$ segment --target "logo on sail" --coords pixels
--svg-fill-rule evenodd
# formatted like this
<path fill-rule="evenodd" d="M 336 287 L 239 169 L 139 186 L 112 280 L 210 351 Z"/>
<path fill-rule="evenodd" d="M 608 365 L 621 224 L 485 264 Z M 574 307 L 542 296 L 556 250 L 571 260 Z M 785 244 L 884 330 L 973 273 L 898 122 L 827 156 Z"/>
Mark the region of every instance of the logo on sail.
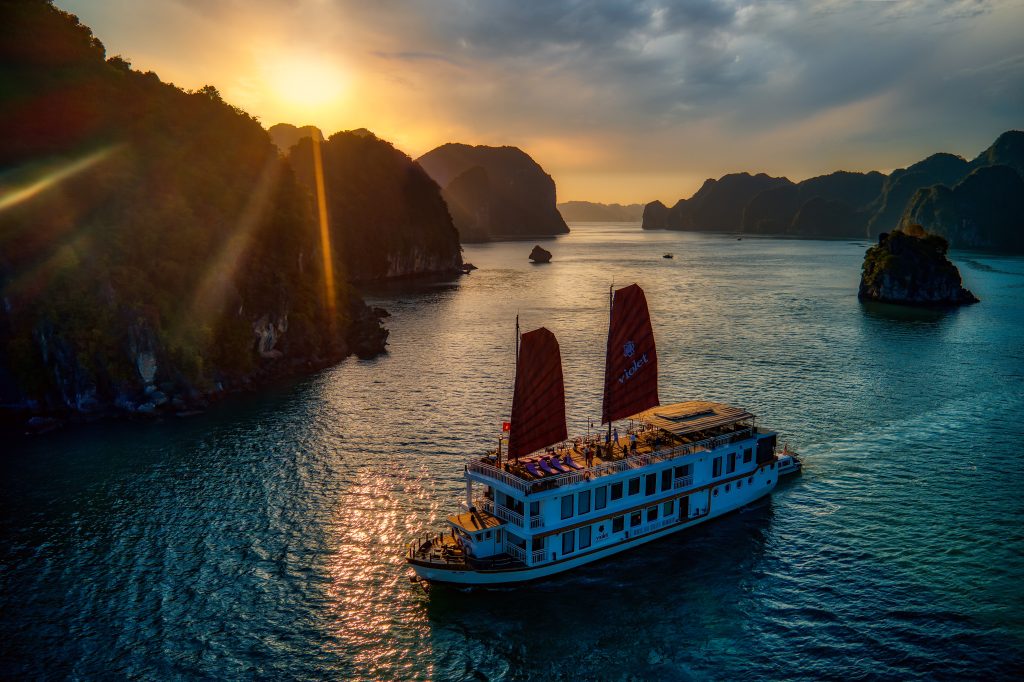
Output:
<path fill-rule="evenodd" d="M 623 347 L 624 356 L 628 358 L 633 356 L 635 352 L 635 345 L 632 340 L 628 340 Z"/>

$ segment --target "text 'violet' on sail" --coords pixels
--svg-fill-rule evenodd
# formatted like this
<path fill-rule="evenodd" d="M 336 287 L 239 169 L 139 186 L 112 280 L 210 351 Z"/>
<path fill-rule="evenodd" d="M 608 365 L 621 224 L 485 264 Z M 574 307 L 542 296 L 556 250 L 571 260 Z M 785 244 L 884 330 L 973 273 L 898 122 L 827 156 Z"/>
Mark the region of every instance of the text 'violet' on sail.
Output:
<path fill-rule="evenodd" d="M 633 284 L 614 292 L 608 338 L 602 418 L 602 424 L 631 416 L 649 408 L 659 405 L 657 356 L 654 336 L 645 294 L 638 285 Z"/>

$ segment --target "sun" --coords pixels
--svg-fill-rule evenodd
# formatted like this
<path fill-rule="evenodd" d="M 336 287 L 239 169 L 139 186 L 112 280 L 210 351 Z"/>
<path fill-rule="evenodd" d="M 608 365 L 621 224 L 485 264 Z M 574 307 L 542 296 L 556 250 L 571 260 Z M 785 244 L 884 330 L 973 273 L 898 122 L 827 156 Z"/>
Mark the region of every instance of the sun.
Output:
<path fill-rule="evenodd" d="M 269 92 L 284 110 L 298 116 L 315 117 L 336 111 L 343 101 L 347 92 L 349 81 L 343 69 L 331 60 L 311 55 L 296 54 L 276 57 L 265 65 L 265 76 Z"/>

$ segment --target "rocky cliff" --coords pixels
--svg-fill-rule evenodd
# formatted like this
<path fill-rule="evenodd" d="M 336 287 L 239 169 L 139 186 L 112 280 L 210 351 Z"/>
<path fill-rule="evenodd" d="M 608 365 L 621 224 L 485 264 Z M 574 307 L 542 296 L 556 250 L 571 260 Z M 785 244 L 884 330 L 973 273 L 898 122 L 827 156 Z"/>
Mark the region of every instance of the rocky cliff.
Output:
<path fill-rule="evenodd" d="M 338 276 L 353 282 L 432 275 L 455 275 L 461 272 L 462 258 L 459 237 L 437 185 L 422 168 L 402 152 L 367 131 L 337 132 L 320 146 L 327 211 L 331 242 L 339 258 Z M 305 138 L 293 147 L 289 159 L 312 196 L 316 185 L 312 139 Z"/>
<path fill-rule="evenodd" d="M 658 229 L 737 232 L 742 229 L 744 208 L 760 192 L 773 188 L 792 184 L 788 179 L 772 177 L 764 174 L 737 173 L 726 175 L 717 180 L 708 179 L 691 198 L 679 200 L 664 216 L 664 221 L 659 220 L 663 217 L 657 206 L 649 213 L 645 209 L 643 229 Z"/>
<path fill-rule="evenodd" d="M 356 352 L 368 356 L 383 351 L 387 331 L 344 280 L 327 287 L 318 229 L 307 194 L 258 121 L 223 101 L 213 86 L 187 93 L 116 58 L 106 59 L 102 44 L 73 17 L 41 1 L 5 6 L 4 83 L 0 113 L 0 171 L 13 191 L 0 216 L 0 411 L 11 413 L 48 412 L 89 416 L 113 413 L 148 414 L 189 409 L 230 391 L 254 386 L 269 378 L 309 371 Z"/>
<path fill-rule="evenodd" d="M 954 247 L 963 247 L 997 249 L 1017 252 L 1024 251 L 1024 179 L 1009 165 L 981 166 L 951 188 L 939 185 L 917 191 L 906 207 L 900 221 L 901 226 L 920 224 L 926 226 L 929 231 L 942 236 Z"/>
<path fill-rule="evenodd" d="M 529 155 L 515 147 L 472 146 L 451 143 L 440 146 L 416 160 L 443 190 L 456 226 L 463 241 L 482 241 L 496 239 L 554 235 L 568 233 L 568 227 L 556 207 L 556 190 L 554 181 Z"/>
<path fill-rule="evenodd" d="M 926 233 L 918 224 L 904 230 L 880 235 L 878 243 L 866 251 L 858 297 L 861 301 L 875 301 L 900 304 L 934 306 L 958 305 L 979 302 L 972 292 L 963 288 L 958 268 L 947 258 L 948 243 L 940 236 Z"/>
<path fill-rule="evenodd" d="M 883 232 L 896 228 L 908 202 L 918 190 L 938 184 L 953 185 L 965 176 L 970 170 L 969 164 L 961 157 L 946 153 L 937 153 L 904 169 L 898 169 L 889 175 L 878 198 L 869 208 L 872 215 L 867 225 L 868 237 L 874 237 Z"/>
<path fill-rule="evenodd" d="M 862 237 L 866 232 L 866 225 L 871 215 L 865 207 L 877 198 L 886 177 L 879 172 L 861 173 L 838 171 L 831 174 L 811 178 L 792 185 L 785 185 L 765 190 L 754 196 L 744 209 L 743 232 L 754 234 L 782 234 L 813 237 Z"/>

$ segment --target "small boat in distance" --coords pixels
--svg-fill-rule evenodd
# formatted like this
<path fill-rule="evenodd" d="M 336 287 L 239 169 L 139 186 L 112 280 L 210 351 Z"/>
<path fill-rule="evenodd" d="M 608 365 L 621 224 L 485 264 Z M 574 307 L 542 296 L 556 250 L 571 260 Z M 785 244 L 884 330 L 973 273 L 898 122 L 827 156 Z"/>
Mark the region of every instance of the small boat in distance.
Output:
<path fill-rule="evenodd" d="M 665 253 L 663 256 L 663 258 L 667 259 L 671 259 L 675 257 L 674 256 L 672 253 Z"/>
<path fill-rule="evenodd" d="M 785 444 L 781 453 L 778 454 L 779 477 L 793 475 L 802 472 L 802 461 L 797 453 L 790 450 L 788 444 Z"/>
<path fill-rule="evenodd" d="M 487 455 L 471 457 L 465 466 L 465 511 L 448 517 L 445 532 L 424 535 L 408 546 L 406 559 L 416 574 L 412 580 L 463 586 L 493 586 L 520 583 L 554 575 L 644 544 L 739 509 L 772 493 L 779 477 L 776 433 L 758 426 L 756 417 L 744 409 L 716 402 L 690 401 L 661 406 L 658 395 L 658 363 L 654 337 L 644 292 L 635 283 L 613 293 L 607 346 L 602 421 L 608 428 L 603 434 L 567 439 L 564 387 L 559 345 L 553 334 L 543 327 L 517 337 L 517 365 L 511 419 L 502 426 L 508 433 L 506 453 L 499 447 Z M 473 486 L 483 486 L 478 497 Z"/>

